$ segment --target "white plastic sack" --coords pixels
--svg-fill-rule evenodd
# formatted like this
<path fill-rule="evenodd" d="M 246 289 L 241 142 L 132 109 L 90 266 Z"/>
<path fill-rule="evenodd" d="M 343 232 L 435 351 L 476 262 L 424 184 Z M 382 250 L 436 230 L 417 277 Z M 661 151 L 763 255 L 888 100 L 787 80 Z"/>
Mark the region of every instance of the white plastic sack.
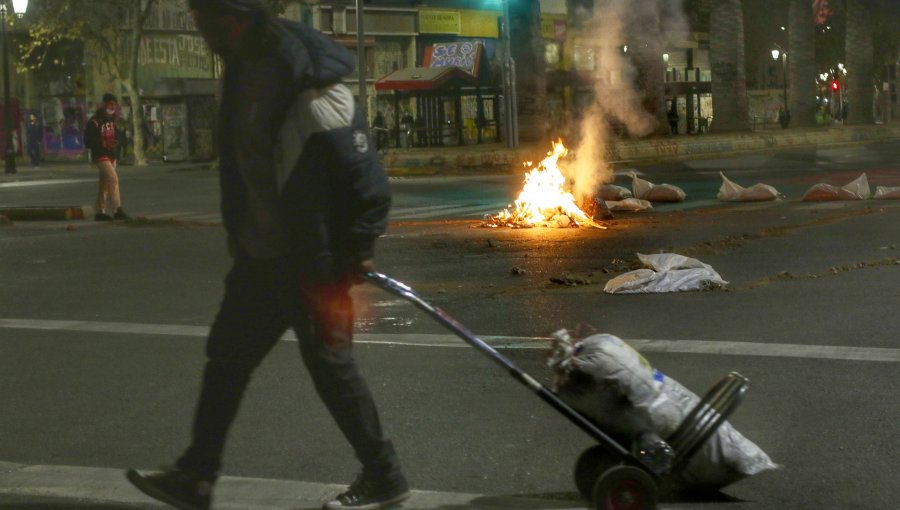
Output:
<path fill-rule="evenodd" d="M 892 187 L 878 186 L 874 195 L 874 199 L 900 199 L 900 187 Z"/>
<path fill-rule="evenodd" d="M 700 400 L 698 396 L 671 378 L 654 369 L 647 360 L 626 343 L 613 335 L 596 334 L 575 342 L 565 329 L 554 334 L 553 348 L 547 363 L 556 374 L 554 389 L 565 402 L 594 421 L 600 428 L 609 433 L 626 437 L 632 440 L 645 432 L 653 432 L 664 439 L 672 435 L 688 413 Z M 746 477 L 778 467 L 762 449 L 738 432 L 727 420 L 690 460 L 682 473 L 673 481 L 684 488 L 720 488 Z"/>
<path fill-rule="evenodd" d="M 633 198 L 627 198 L 619 201 L 606 201 L 607 207 L 612 211 L 632 211 L 630 212 L 640 211 L 653 208 L 649 201 Z"/>
<path fill-rule="evenodd" d="M 603 184 L 599 190 L 599 197 L 608 202 L 615 201 L 620 201 L 633 197 L 632 193 L 626 188 L 621 186 L 610 184 Z"/>
<path fill-rule="evenodd" d="M 728 284 L 712 267 L 696 259 L 672 253 L 667 253 L 646 255 L 638 253 L 638 258 L 647 268 L 634 270 L 618 276 L 607 282 L 603 292 L 611 294 L 679 292 L 683 291 L 702 290 L 723 287 Z"/>
<path fill-rule="evenodd" d="M 679 202 L 684 201 L 686 194 L 682 189 L 676 186 L 668 184 L 663 184 L 657 185 L 638 177 L 636 173 L 632 172 L 632 185 L 634 197 L 652 202 Z"/>
<path fill-rule="evenodd" d="M 769 185 L 758 183 L 748 188 L 743 187 L 731 181 L 721 171 L 720 174 L 723 182 L 718 192 L 717 198 L 722 201 L 737 202 L 768 201 L 775 200 L 781 195 L 775 188 Z"/>
<path fill-rule="evenodd" d="M 832 185 L 821 183 L 812 186 L 804 195 L 802 201 L 820 201 L 843 200 L 864 200 L 869 198 L 871 193 L 866 174 L 863 173 L 855 180 L 842 187 L 837 187 Z"/>

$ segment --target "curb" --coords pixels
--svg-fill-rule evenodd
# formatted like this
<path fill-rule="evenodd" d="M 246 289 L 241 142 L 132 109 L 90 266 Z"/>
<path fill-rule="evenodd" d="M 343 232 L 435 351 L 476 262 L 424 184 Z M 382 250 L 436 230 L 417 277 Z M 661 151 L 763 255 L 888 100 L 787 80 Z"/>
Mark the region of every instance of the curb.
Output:
<path fill-rule="evenodd" d="M 612 143 L 605 149 L 605 160 L 614 166 L 656 164 L 661 162 L 708 158 L 784 149 L 823 146 L 839 146 L 900 139 L 900 125 L 884 125 L 795 129 L 761 132 L 672 136 L 635 140 L 623 140 Z M 524 161 L 540 161 L 550 148 L 549 137 L 546 145 L 534 144 L 525 147 L 511 148 L 503 146 L 470 146 L 412 150 L 407 152 L 394 151 L 382 156 L 382 162 L 391 177 L 411 176 L 470 175 L 505 174 L 520 172 Z"/>
<path fill-rule="evenodd" d="M 0 216 L 6 217 L 9 221 L 57 221 L 84 220 L 93 216 L 93 208 L 89 206 L 47 207 L 29 207 L 4 207 L 0 208 Z"/>

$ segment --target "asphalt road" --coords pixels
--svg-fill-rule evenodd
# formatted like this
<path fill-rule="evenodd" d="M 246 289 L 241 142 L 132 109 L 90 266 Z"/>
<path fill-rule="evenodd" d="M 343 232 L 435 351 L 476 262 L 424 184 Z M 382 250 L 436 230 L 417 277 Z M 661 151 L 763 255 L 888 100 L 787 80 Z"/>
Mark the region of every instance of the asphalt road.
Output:
<path fill-rule="evenodd" d="M 543 356 L 544 338 L 559 328 L 587 325 L 634 342 L 655 366 L 699 393 L 731 369 L 750 377 L 753 387 L 731 422 L 784 467 L 731 485 L 717 501 L 682 501 L 671 508 L 724 509 L 886 509 L 899 507 L 900 410 L 896 374 L 900 356 L 897 286 L 900 282 L 900 201 L 804 203 L 797 199 L 814 182 L 845 184 L 865 170 L 873 185 L 900 185 L 899 143 L 698 161 L 638 169 L 649 181 L 677 183 L 688 192 L 688 201 L 637 214 L 619 214 L 606 229 L 478 229 L 478 218 L 513 200 L 518 177 L 394 179 L 395 205 L 391 230 L 379 244 L 379 269 L 408 283 L 543 382 L 550 382 Z M 185 444 L 202 362 L 203 335 L 216 310 L 228 261 L 217 215 L 216 176 L 205 172 L 122 168 L 123 195 L 128 212 L 149 220 L 122 224 L 19 222 L 0 231 L 0 388 L 0 461 L 32 466 L 151 467 L 170 462 Z M 592 441 L 484 358 L 409 305 L 371 287 L 359 287 L 357 354 L 415 489 L 451 494 L 522 495 L 547 503 L 543 506 L 505 503 L 507 508 L 579 507 L 570 474 L 575 459 Z M 356 468 L 352 455 L 314 395 L 290 340 L 279 344 L 256 375 L 229 444 L 225 466 L 228 475 L 332 484 L 349 482 Z M 633 266 L 636 252 L 672 251 L 701 258 L 731 283 L 726 291 L 615 297 L 602 292 L 603 282 Z M 0 205 L 89 204 L 95 185 L 90 171 L 74 171 L 69 180 L 10 187 L 0 183 Z M 80 503 L 78 491 L 48 494 L 0 485 L 0 508 L 139 508 L 142 503 Z M 769 183 L 787 195 L 787 200 L 764 204 L 722 204 L 715 201 L 719 170 L 740 184 Z M 588 283 L 568 287 L 550 282 L 564 274 Z M 617 183 L 628 184 L 622 168 Z"/>

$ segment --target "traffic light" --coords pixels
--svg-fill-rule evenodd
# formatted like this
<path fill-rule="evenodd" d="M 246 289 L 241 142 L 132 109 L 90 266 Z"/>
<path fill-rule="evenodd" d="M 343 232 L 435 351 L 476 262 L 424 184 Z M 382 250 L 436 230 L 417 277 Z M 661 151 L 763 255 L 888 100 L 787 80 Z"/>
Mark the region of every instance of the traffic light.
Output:
<path fill-rule="evenodd" d="M 835 92 L 839 91 L 840 87 L 839 82 L 836 80 L 835 80 L 831 82 L 831 89 L 834 93 Z"/>

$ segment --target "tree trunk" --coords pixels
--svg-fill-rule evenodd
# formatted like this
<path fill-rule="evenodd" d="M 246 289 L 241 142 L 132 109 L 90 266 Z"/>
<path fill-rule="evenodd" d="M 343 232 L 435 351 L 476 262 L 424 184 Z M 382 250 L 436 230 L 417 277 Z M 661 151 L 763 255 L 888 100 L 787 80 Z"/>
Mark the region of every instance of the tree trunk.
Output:
<path fill-rule="evenodd" d="M 789 39 L 787 51 L 789 94 L 787 107 L 790 114 L 791 126 L 796 127 L 812 127 L 817 125 L 816 118 L 816 106 L 815 27 L 812 7 L 810 0 L 790 0 L 789 11 Z"/>
<path fill-rule="evenodd" d="M 710 125 L 710 132 L 749 131 L 748 110 L 745 70 L 743 16 L 741 0 L 713 0 L 710 15 L 710 53 L 712 77 L 712 91 L 714 119 Z"/>
<path fill-rule="evenodd" d="M 847 99 L 849 111 L 846 120 L 846 124 L 873 124 L 873 100 L 874 96 L 872 83 L 873 67 L 873 44 L 870 26 L 867 16 L 867 10 L 863 0 L 846 0 L 846 36 L 845 43 L 847 76 L 845 95 Z"/>
<path fill-rule="evenodd" d="M 521 0 L 511 3 L 512 8 L 510 12 L 511 22 L 510 30 L 512 53 L 515 62 L 517 103 L 519 130 L 519 138 L 523 141 L 547 141 L 549 125 L 546 113 L 546 64 L 544 58 L 544 42 L 541 35 L 540 18 L 540 0 Z"/>
<path fill-rule="evenodd" d="M 131 51 L 128 78 L 124 84 L 131 99 L 132 113 L 132 136 L 134 156 L 134 165 L 139 166 L 146 166 L 147 162 L 144 152 L 143 127 L 144 119 L 138 79 L 140 46 L 143 33 L 143 24 L 155 0 L 133 0 L 135 6 L 132 18 L 133 22 L 131 29 Z"/>

